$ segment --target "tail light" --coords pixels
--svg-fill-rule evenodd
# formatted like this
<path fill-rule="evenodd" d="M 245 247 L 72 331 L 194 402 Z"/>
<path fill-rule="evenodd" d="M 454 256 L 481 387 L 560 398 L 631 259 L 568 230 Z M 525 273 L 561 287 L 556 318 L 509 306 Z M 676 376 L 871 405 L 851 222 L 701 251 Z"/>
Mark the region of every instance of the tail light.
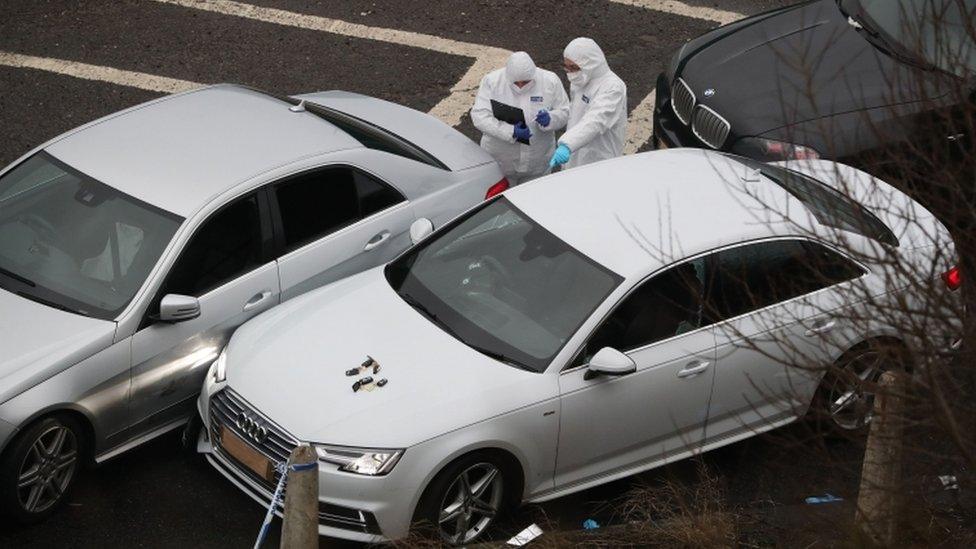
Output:
<path fill-rule="evenodd" d="M 497 195 L 506 190 L 510 187 L 510 182 L 504 177 L 489 188 L 485 196 L 485 200 L 489 199 Z"/>
<path fill-rule="evenodd" d="M 958 266 L 954 266 L 942 275 L 943 280 L 949 290 L 954 291 L 960 288 L 962 284 L 962 276 L 960 268 Z"/>

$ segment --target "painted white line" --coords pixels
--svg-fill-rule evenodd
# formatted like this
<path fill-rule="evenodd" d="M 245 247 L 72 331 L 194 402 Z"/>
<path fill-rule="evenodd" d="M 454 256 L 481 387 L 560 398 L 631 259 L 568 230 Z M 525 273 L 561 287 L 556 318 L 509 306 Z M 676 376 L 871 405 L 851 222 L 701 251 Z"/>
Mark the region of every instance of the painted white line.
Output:
<path fill-rule="evenodd" d="M 0 65 L 21 68 L 28 68 L 61 74 L 88 80 L 98 81 L 163 93 L 177 93 L 201 87 L 203 84 L 144 73 L 59 59 L 32 56 L 0 51 Z"/>
<path fill-rule="evenodd" d="M 379 27 L 373 27 L 325 17 L 304 14 L 273 8 L 262 7 L 231 0 L 153 0 L 161 3 L 224 14 L 281 25 L 425 49 L 442 53 L 473 58 L 475 62 L 456 84 L 451 89 L 451 93 L 431 109 L 430 113 L 451 126 L 457 125 L 473 103 L 480 80 L 487 72 L 501 66 L 511 53 L 505 49 L 443 38 L 437 36 Z"/>
<path fill-rule="evenodd" d="M 656 91 L 652 90 L 631 112 L 628 118 L 628 128 L 627 137 L 624 148 L 624 154 L 633 154 L 651 138 L 653 131 L 653 114 L 656 96 Z"/>
<path fill-rule="evenodd" d="M 676 0 L 608 0 L 616 3 L 634 6 L 651 10 L 715 22 L 723 25 L 744 18 L 745 14 L 714 8 L 695 6 Z"/>

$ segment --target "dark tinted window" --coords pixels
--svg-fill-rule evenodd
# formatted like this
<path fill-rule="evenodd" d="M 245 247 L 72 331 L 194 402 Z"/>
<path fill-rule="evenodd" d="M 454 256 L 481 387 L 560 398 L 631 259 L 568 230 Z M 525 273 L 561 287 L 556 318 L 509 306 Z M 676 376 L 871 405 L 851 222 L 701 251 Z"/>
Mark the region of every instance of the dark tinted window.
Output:
<path fill-rule="evenodd" d="M 196 232 L 172 269 L 165 285 L 165 293 L 172 293 L 197 296 L 232 280 L 262 264 L 262 243 L 259 211 L 256 196 L 250 196 L 236 202 L 212 215 Z"/>
<path fill-rule="evenodd" d="M 702 327 L 703 297 L 705 277 L 705 259 L 698 259 L 672 268 L 654 277 L 632 292 L 614 311 L 589 340 L 583 358 L 584 362 L 602 348 L 608 346 L 624 352 L 684 333 Z"/>
<path fill-rule="evenodd" d="M 841 193 L 813 178 L 795 171 L 742 157 L 728 155 L 744 164 L 759 171 L 786 191 L 805 206 L 821 225 L 852 232 L 891 246 L 898 246 L 898 239 L 886 225 L 866 209 Z"/>
<path fill-rule="evenodd" d="M 380 127 L 345 113 L 316 104 L 306 104 L 307 110 L 331 123 L 368 148 L 385 152 L 413 160 L 441 169 L 448 170 L 447 166 L 424 150 L 396 135 Z"/>
<path fill-rule="evenodd" d="M 861 276 L 863 270 L 845 258 L 821 245 L 807 241 L 793 240 L 781 240 L 742 246 L 712 254 L 708 283 L 709 289 L 705 314 L 709 321 L 717 321 L 733 317 Z"/>
<path fill-rule="evenodd" d="M 397 191 L 391 187 L 365 174 L 356 173 L 356 182 L 357 190 L 360 202 L 360 213 L 361 217 L 367 217 L 401 202 L 404 200 L 403 196 Z"/>
<path fill-rule="evenodd" d="M 331 168 L 307 173 L 288 180 L 276 186 L 275 191 L 283 227 L 286 252 L 292 250 L 402 201 L 403 197 L 394 189 L 364 174 L 358 173 L 349 168 Z"/>

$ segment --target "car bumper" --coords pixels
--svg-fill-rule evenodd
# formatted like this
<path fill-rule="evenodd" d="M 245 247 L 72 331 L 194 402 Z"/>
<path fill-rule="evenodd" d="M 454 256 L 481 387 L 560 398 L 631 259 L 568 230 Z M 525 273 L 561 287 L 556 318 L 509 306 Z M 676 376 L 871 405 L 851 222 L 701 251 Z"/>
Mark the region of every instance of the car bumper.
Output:
<path fill-rule="evenodd" d="M 319 535 L 369 543 L 378 543 L 402 537 L 408 533 L 413 513 L 426 472 L 417 469 L 418 461 L 408 450 L 388 475 L 373 477 L 339 471 L 335 464 L 319 463 Z M 214 429 L 220 422 L 211 411 L 211 397 L 223 388 L 207 387 L 197 402 L 203 425 L 197 450 L 205 454 L 209 463 L 242 491 L 266 508 L 270 505 L 274 487 L 224 451 L 219 444 L 214 444 Z M 282 517 L 282 508 L 277 508 L 276 515 Z M 272 459 L 275 465 L 279 462 L 271 456 L 265 456 Z"/>

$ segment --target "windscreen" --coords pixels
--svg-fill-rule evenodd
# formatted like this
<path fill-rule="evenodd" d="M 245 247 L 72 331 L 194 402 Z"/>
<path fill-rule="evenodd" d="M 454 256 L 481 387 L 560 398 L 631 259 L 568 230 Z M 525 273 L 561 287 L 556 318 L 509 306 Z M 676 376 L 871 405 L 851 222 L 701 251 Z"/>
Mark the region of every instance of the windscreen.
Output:
<path fill-rule="evenodd" d="M 130 302 L 181 223 L 181 218 L 128 196 L 73 169 L 44 152 L 34 155 L 0 178 L 0 287 L 44 304 L 88 316 L 112 320 Z"/>
<path fill-rule="evenodd" d="M 576 250 L 524 214 L 503 197 L 469 214 L 438 235 L 412 249 L 387 267 L 387 279 L 402 298 L 446 331 L 474 349 L 508 364 L 538 372 L 543 371 L 583 322 L 621 281 L 620 277 Z"/>

